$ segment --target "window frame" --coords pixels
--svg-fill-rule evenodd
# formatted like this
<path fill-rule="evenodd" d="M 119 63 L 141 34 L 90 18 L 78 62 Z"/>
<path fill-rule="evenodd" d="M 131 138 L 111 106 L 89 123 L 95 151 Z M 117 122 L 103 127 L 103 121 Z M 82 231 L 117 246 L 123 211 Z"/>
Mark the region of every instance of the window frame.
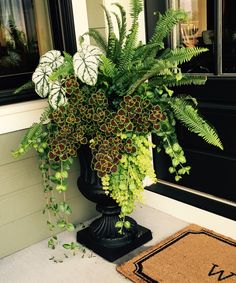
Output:
<path fill-rule="evenodd" d="M 72 0 L 47 0 L 48 7 L 49 11 L 49 17 L 51 28 L 52 34 L 53 48 L 58 50 L 65 51 L 71 54 L 76 53 L 76 39 L 74 22 Z M 6 105 L 14 103 L 29 101 L 33 100 L 40 99 L 35 93 L 33 89 L 22 92 L 20 95 L 14 95 L 13 93 L 17 86 L 23 85 L 27 81 L 31 80 L 32 72 L 28 72 L 26 73 L 22 73 L 0 77 L 0 82 L 2 89 L 0 92 L 0 105 Z M 13 85 L 13 87 L 8 87 Z"/>
<path fill-rule="evenodd" d="M 153 184 L 144 188 L 147 190 L 158 194 L 193 206 L 219 215 L 236 221 L 236 213 L 235 215 L 236 208 L 234 203 L 224 199 L 203 193 L 187 187 L 178 185 L 169 181 L 163 179 L 159 179 L 157 184 Z M 223 56 L 222 47 L 222 32 L 223 34 L 222 25 L 222 0 L 215 0 L 214 18 L 215 46 L 213 55 L 215 64 L 214 73 L 201 73 L 201 75 L 206 75 L 211 81 L 218 80 L 236 80 L 236 73 L 223 73 L 222 69 L 222 54 Z M 174 9 L 172 0 L 168 0 L 155 2 L 157 0 L 144 0 L 146 33 L 146 40 L 150 39 L 150 30 L 153 25 L 153 19 L 149 19 L 149 15 L 153 14 L 152 6 L 154 2 L 160 7 L 160 12 L 164 13 L 166 9 L 170 8 Z M 165 165 L 165 156 L 160 156 L 160 152 L 157 157 L 156 149 L 153 149 L 154 169 L 158 178 L 158 173 L 161 169 L 161 165 Z M 174 46 L 174 32 L 171 37 L 166 42 L 167 46 Z M 163 164 L 156 164 L 155 160 L 158 156 L 162 160 Z M 154 141 L 155 137 L 153 137 Z"/>

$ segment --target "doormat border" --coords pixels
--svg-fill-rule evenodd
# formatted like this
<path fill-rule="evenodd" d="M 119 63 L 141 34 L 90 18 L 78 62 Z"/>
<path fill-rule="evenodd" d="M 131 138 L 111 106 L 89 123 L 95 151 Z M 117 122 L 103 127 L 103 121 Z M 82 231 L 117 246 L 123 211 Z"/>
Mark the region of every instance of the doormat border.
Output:
<path fill-rule="evenodd" d="M 156 281 L 151 278 L 143 272 L 142 263 L 160 252 L 165 249 L 174 244 L 185 237 L 191 234 L 205 234 L 205 235 L 216 239 L 220 241 L 230 245 L 234 247 L 236 247 L 236 242 L 232 239 L 226 236 L 220 234 L 214 231 L 200 226 L 195 224 L 190 224 L 190 225 L 178 231 L 174 234 L 163 240 L 159 243 L 136 256 L 132 259 L 118 266 L 117 267 L 116 269 L 127 278 L 131 279 L 129 275 L 123 273 L 123 266 L 130 262 L 135 265 L 135 270 L 132 272 L 141 279 L 146 280 L 145 282 L 154 283 L 158 283 L 158 281 Z M 137 256 L 138 260 L 134 260 Z"/>

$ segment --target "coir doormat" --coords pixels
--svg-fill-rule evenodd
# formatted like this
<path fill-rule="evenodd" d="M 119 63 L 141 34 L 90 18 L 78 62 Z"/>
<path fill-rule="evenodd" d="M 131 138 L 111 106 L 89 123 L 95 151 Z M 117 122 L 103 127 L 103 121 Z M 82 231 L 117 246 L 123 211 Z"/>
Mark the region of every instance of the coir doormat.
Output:
<path fill-rule="evenodd" d="M 191 225 L 151 248 L 118 267 L 117 270 L 134 282 L 147 282 L 156 283 L 160 282 L 167 283 L 212 283 L 217 282 L 232 283 L 236 283 L 236 241 L 199 226 L 195 225 Z"/>

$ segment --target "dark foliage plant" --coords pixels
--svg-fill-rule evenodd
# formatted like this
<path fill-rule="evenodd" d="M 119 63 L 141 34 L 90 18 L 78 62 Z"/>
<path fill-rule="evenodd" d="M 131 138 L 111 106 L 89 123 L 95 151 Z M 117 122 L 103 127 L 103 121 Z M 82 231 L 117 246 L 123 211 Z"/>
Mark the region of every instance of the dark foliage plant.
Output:
<path fill-rule="evenodd" d="M 34 123 L 24 137 L 18 148 L 12 153 L 16 158 L 32 148 L 38 152 L 43 180 L 46 203 L 44 211 L 49 216 L 48 225 L 52 231 L 57 227 L 71 231 L 75 227 L 67 220 L 71 213 L 70 207 L 65 198 L 67 187 L 68 172 L 74 159 L 77 155 L 80 145 L 87 144 L 91 149 L 93 157 L 91 165 L 101 179 L 105 192 L 115 200 L 121 208 L 121 220 L 117 224 L 117 228 L 122 234 L 129 228 L 129 224 L 124 217 L 132 212 L 136 202 L 142 200 L 143 182 L 146 177 L 150 177 L 156 183 L 156 178 L 152 165 L 152 158 L 150 148 L 154 147 L 150 139 L 150 135 L 156 135 L 159 140 L 159 149 L 163 149 L 171 159 L 172 165 L 168 170 L 175 175 L 176 182 L 185 174 L 189 174 L 190 166 L 186 165 L 186 159 L 176 133 L 176 120 L 211 144 L 222 149 L 222 144 L 216 132 L 198 112 L 196 99 L 190 96 L 176 96 L 171 88 L 177 86 L 194 84 L 199 85 L 204 84 L 206 80 L 204 76 L 185 74 L 181 72 L 180 65 L 207 50 L 203 48 L 186 48 L 182 47 L 174 49 L 165 48 L 163 41 L 169 34 L 175 25 L 186 19 L 186 12 L 179 10 L 169 10 L 159 18 L 153 36 L 145 45 L 138 42 L 138 17 L 142 9 L 142 0 L 131 0 L 131 10 L 132 26 L 127 32 L 125 9 L 119 4 L 114 4 L 117 10 L 114 14 L 118 28 L 118 36 L 114 32 L 113 24 L 109 11 L 103 6 L 108 26 L 108 35 L 106 39 L 96 30 L 92 29 L 84 36 L 89 35 L 96 41 L 97 46 L 86 45 L 81 37 L 81 43 L 75 56 L 55 50 L 51 50 L 42 56 L 32 78 L 36 93 L 40 96 L 48 98 L 48 106 L 42 115 L 39 123 Z M 54 235 L 49 241 L 49 246 L 54 249 L 58 238 Z M 58 201 L 55 196 L 55 191 L 64 196 L 62 201 Z M 76 249 L 76 244 L 64 244 L 66 249 Z"/>

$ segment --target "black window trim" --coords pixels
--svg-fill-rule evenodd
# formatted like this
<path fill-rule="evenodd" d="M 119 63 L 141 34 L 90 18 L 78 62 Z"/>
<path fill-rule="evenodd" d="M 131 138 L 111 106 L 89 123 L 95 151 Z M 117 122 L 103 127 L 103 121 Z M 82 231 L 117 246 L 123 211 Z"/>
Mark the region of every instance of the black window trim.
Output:
<path fill-rule="evenodd" d="M 144 188 L 150 191 L 170 198 L 193 206 L 216 214 L 236 221 L 236 207 L 232 205 L 210 198 L 208 198 L 203 195 L 196 194 L 192 192 L 186 191 L 182 189 L 175 187 L 175 184 L 165 184 L 156 182 L 158 184 L 153 184 Z M 236 74 L 222 72 L 222 8 L 222 0 L 215 0 L 214 21 L 216 44 L 214 52 L 215 60 L 215 73 L 202 74 L 208 76 L 208 78 L 213 80 L 220 78 L 230 80 L 236 78 Z M 144 0 L 145 14 L 146 35 L 146 39 L 148 42 L 149 34 L 147 29 L 148 25 L 148 14 L 147 10 L 148 0 Z M 166 0 L 161 3 L 165 8 L 170 7 L 171 0 Z M 157 158 L 157 153 L 154 148 L 153 153 L 153 158 Z M 154 168 L 156 173 L 158 173 L 158 168 L 155 168 L 155 161 L 154 164 Z M 157 0 L 150 0 L 155 1 Z"/>

